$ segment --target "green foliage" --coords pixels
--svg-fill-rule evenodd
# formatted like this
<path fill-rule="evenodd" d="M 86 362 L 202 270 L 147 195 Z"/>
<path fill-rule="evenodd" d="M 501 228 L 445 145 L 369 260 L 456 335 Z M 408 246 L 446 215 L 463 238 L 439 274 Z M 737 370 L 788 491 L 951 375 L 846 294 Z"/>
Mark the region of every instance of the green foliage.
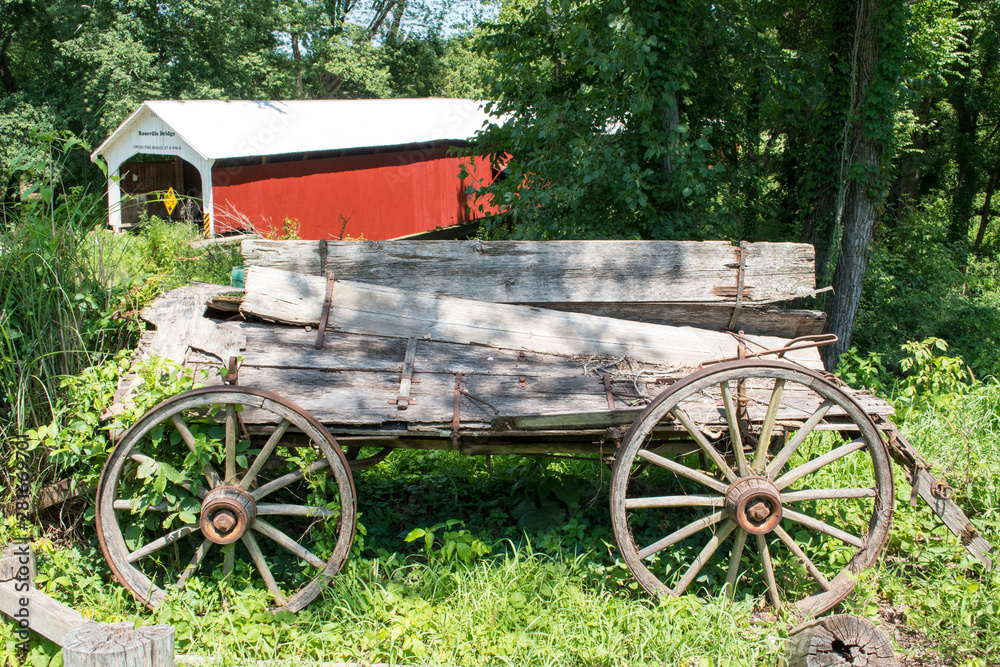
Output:
<path fill-rule="evenodd" d="M 882 362 L 883 354 L 876 352 L 870 352 L 866 354 L 861 354 L 856 346 L 852 346 L 847 353 L 841 355 L 835 374 L 839 377 L 850 387 L 866 389 L 873 393 L 880 394 L 887 390 L 886 369 Z"/>
<path fill-rule="evenodd" d="M 444 562 L 454 559 L 469 566 L 475 561 L 488 554 L 493 550 L 467 530 L 458 527 L 462 525 L 461 521 L 454 519 L 450 519 L 446 522 L 437 524 L 429 528 L 416 528 L 409 532 L 403 541 L 409 543 L 423 538 L 425 556 L 429 562 L 436 560 Z M 435 549 L 434 545 L 437 539 L 440 534 L 440 546 Z"/>
<path fill-rule="evenodd" d="M 874 248 L 852 342 L 858 349 L 881 353 L 886 363 L 899 362 L 901 347 L 907 340 L 946 339 L 952 353 L 964 358 L 977 378 L 1000 373 L 1000 359 L 995 352 L 1000 342 L 1000 298 L 999 285 L 1000 265 L 995 257 L 987 256 L 972 260 L 963 271 L 961 249 L 946 244 L 949 221 L 947 196 L 940 195 L 927 199 L 905 219 L 893 227 L 886 228 Z"/>
<path fill-rule="evenodd" d="M 920 410 L 930 408 L 948 409 L 961 400 L 962 395 L 968 388 L 969 373 L 962 359 L 936 355 L 935 350 L 943 352 L 949 349 L 945 340 L 930 338 L 920 342 L 908 342 L 901 347 L 908 355 L 901 360 L 900 365 L 904 375 L 897 388 L 896 401 L 906 406 L 907 410 Z"/>
<path fill-rule="evenodd" d="M 47 461 L 46 472 L 58 479 L 69 477 L 78 485 L 95 487 L 113 444 L 110 434 L 130 426 L 140 416 L 165 398 L 199 386 L 193 373 L 160 358 L 154 358 L 133 364 L 131 352 L 123 350 L 102 364 L 87 368 L 78 375 L 62 377 L 52 422 L 26 431 L 29 452 L 41 456 Z M 127 372 L 135 373 L 141 380 L 142 391 L 136 392 L 133 404 L 126 410 L 109 419 L 105 412 L 110 408 L 120 379 Z M 179 477 L 180 473 L 167 466 L 146 479 L 152 491 L 162 495 L 168 477 Z M 85 517 L 88 522 L 93 520 L 93 507 L 87 509 Z M 155 498 L 149 504 L 161 502 L 162 498 Z"/>
<path fill-rule="evenodd" d="M 87 150 L 86 144 L 69 133 L 38 133 L 16 172 L 23 183 L 23 200 L 7 209 L 11 224 L 0 232 L 0 436 L 4 460 L 13 455 L 7 439 L 17 433 L 29 437 L 29 467 L 35 492 L 55 479 L 72 477 L 77 485 L 95 485 L 110 447 L 109 431 L 119 429 L 164 397 L 191 387 L 193 378 L 153 360 L 132 370 L 142 376 L 145 387 L 131 412 L 108 421 L 105 415 L 120 377 L 130 368 L 131 350 L 142 326 L 135 313 L 162 290 L 176 287 L 194 279 L 228 284 L 231 266 L 241 261 L 238 247 L 191 247 L 198 233 L 195 227 L 151 219 L 134 234 L 116 235 L 105 229 L 100 199 L 77 189 L 66 193 L 60 178 L 73 153 Z"/>

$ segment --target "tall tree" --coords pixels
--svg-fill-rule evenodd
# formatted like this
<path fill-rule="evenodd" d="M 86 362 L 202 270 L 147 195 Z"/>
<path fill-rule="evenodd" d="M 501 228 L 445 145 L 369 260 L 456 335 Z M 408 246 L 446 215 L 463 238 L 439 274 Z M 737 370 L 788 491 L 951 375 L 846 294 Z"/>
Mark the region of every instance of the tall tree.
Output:
<path fill-rule="evenodd" d="M 840 355 L 848 351 L 867 269 L 875 225 L 886 197 L 891 159 L 896 149 L 895 121 L 900 99 L 900 81 L 907 52 L 909 22 L 904 0 L 854 0 L 855 21 L 851 60 L 851 104 L 849 110 L 849 159 L 842 187 L 842 231 L 833 283 L 834 293 L 828 302 L 826 330 L 840 337 L 837 344 L 823 348 L 824 363 L 831 369 L 837 365 Z"/>

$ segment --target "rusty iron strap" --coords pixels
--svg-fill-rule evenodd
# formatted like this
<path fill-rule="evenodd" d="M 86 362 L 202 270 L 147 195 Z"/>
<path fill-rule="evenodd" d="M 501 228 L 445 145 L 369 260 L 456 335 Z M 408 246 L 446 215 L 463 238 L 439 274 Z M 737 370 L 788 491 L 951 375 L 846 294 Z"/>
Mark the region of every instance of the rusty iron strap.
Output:
<path fill-rule="evenodd" d="M 330 271 L 327 275 L 326 289 L 323 307 L 321 313 L 315 346 L 316 349 L 323 349 L 325 334 L 332 304 L 332 299 L 335 281 L 334 272 Z"/>
<path fill-rule="evenodd" d="M 614 395 L 612 389 L 612 382 L 609 374 L 603 374 L 602 379 L 605 390 L 607 402 L 609 410 L 615 410 L 614 399 Z"/>
<path fill-rule="evenodd" d="M 231 356 L 228 362 L 228 372 L 223 379 L 224 384 L 229 385 L 238 385 L 238 378 L 237 357 Z"/>
<path fill-rule="evenodd" d="M 713 365 L 746 358 L 757 358 L 772 355 L 776 355 L 779 359 L 784 357 L 788 352 L 815 347 L 820 347 L 833 344 L 839 340 L 836 334 L 822 334 L 803 336 L 791 340 L 782 347 L 750 353 L 742 353 L 735 357 L 728 357 L 711 360 L 699 364 L 698 369 Z M 737 337 L 738 344 L 744 349 L 742 337 L 732 332 L 727 332 Z"/>

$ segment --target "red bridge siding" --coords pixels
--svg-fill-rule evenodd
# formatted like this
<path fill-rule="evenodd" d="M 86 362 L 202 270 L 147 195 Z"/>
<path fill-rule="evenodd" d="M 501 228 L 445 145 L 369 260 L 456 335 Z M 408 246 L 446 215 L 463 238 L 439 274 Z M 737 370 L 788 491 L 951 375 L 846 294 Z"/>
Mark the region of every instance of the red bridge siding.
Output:
<path fill-rule="evenodd" d="M 250 166 L 214 168 L 212 175 L 217 232 L 235 228 L 233 211 L 246 216 L 258 231 L 264 233 L 280 232 L 286 218 L 298 222 L 300 238 L 309 240 L 340 237 L 344 218 L 348 219 L 344 235 L 371 240 L 389 239 L 473 220 L 483 215 L 466 194 L 466 187 L 490 177 L 489 164 L 481 160 L 468 167 L 469 177 L 459 179 L 461 164 L 469 165 L 469 159 L 448 156 L 446 147 L 437 148 L 310 160 L 290 161 Z"/>

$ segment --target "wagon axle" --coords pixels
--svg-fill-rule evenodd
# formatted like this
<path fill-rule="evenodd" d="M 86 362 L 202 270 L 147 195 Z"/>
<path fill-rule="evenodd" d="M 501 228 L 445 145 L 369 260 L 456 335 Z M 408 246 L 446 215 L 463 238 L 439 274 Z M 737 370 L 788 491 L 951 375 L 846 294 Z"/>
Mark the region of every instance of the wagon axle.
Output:
<path fill-rule="evenodd" d="M 239 540 L 256 519 L 256 504 L 251 494 L 235 486 L 219 486 L 209 492 L 202 503 L 200 517 L 200 529 L 205 538 L 216 544 L 227 545 Z"/>
<path fill-rule="evenodd" d="M 730 486 L 726 496 L 726 507 L 729 514 L 744 530 L 751 534 L 765 534 L 771 532 L 780 521 L 782 516 L 780 493 L 775 485 L 766 478 L 758 476 L 748 476 L 740 479 Z"/>

